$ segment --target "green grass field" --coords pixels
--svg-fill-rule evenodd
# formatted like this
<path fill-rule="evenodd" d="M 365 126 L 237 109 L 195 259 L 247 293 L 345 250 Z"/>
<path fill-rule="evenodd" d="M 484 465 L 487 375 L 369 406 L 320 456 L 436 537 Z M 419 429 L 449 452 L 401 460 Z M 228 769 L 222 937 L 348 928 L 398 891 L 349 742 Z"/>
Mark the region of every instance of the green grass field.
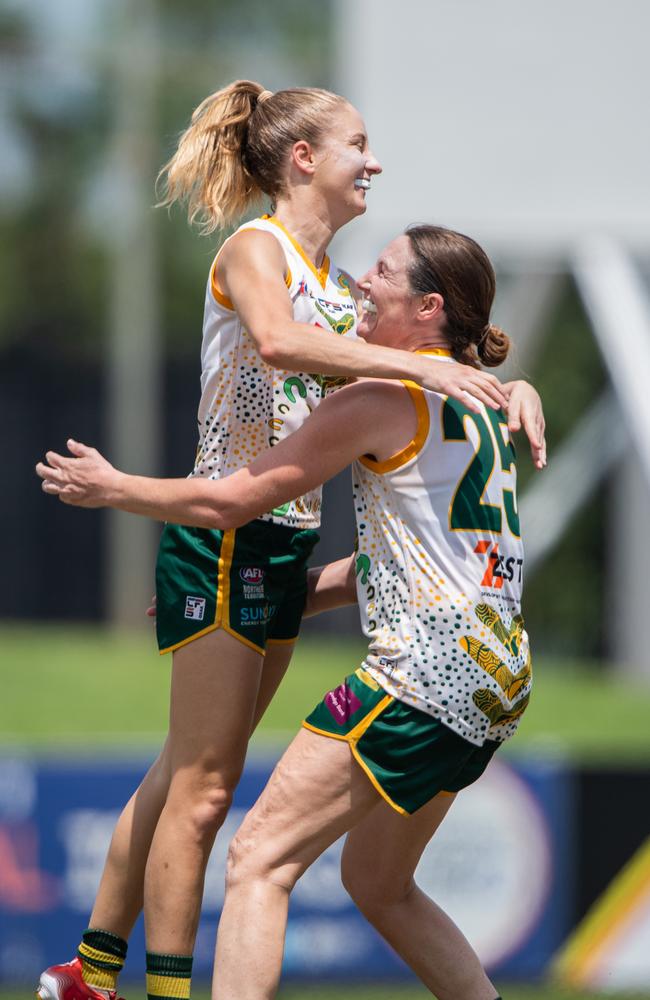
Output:
<path fill-rule="evenodd" d="M 119 635 L 95 629 L 20 625 L 0 627 L 0 640 L 5 664 L 0 712 L 0 741 L 6 746 L 77 751 L 80 745 L 129 752 L 132 748 L 159 744 L 166 728 L 170 657 L 159 657 L 149 634 Z M 539 660 L 535 661 L 535 691 L 518 734 L 506 752 L 520 754 L 542 749 L 546 753 L 567 753 L 588 761 L 650 761 L 650 686 L 633 686 L 581 662 Z M 286 743 L 304 715 L 325 692 L 359 664 L 364 647 L 360 641 L 304 639 L 299 645 L 290 670 L 254 739 Z"/>
<path fill-rule="evenodd" d="M 0 749 L 48 753 L 77 753 L 80 747 L 113 754 L 153 748 L 161 742 L 166 726 L 170 657 L 159 658 L 149 634 L 119 635 L 97 629 L 7 625 L 0 628 L 0 637 L 5 665 L 0 713 Z M 650 715 L 650 687 L 632 688 L 583 663 L 538 660 L 535 665 L 535 693 L 516 739 L 506 751 L 514 755 L 542 751 L 600 763 L 617 761 L 642 762 L 650 761 L 650 739 L 647 720 Z M 303 716 L 323 694 L 359 663 L 364 647 L 360 641 L 303 639 L 281 690 L 254 739 L 259 744 L 286 744 Z M 319 988 L 288 986 L 280 993 L 281 1000 L 333 1000 L 354 995 L 354 1000 L 417 1000 L 431 995 L 421 987 L 339 985 Z M 567 992 L 550 985 L 533 987 L 502 984 L 503 1000 L 597 1000 L 593 995 Z M 21 1000 L 31 992 L 0 989 L 0 1000 Z M 122 988 L 130 1000 L 144 998 L 140 983 L 129 989 L 127 984 Z M 208 1000 L 208 990 L 193 991 L 194 1000 Z"/>

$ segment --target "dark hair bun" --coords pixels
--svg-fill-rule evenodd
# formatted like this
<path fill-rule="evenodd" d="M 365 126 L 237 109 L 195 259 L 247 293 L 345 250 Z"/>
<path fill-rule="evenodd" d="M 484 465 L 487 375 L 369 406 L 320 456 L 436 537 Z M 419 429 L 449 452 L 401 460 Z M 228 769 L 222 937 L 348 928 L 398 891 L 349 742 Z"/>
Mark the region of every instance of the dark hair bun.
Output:
<path fill-rule="evenodd" d="M 508 355 L 510 344 L 510 339 L 506 333 L 498 327 L 489 323 L 484 333 L 477 345 L 477 352 L 481 363 L 487 367 L 496 367 L 503 363 Z"/>

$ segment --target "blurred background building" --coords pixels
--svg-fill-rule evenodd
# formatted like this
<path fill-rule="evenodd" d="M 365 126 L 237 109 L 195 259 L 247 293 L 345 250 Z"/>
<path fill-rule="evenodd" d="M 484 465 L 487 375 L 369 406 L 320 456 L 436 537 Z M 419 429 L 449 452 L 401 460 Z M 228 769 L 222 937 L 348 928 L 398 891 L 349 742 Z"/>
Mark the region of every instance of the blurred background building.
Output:
<path fill-rule="evenodd" d="M 650 89 L 650 77 L 643 51 L 650 24 L 650 7 L 632 0 L 615 7 L 603 0 L 519 4 L 516 0 L 402 3 L 398 18 L 382 19 L 373 0 L 341 1 L 336 21 L 337 85 L 362 110 L 386 173 L 375 183 L 364 224 L 340 233 L 344 256 L 353 271 L 366 267 L 372 253 L 408 222 L 433 220 L 474 235 L 496 259 L 501 287 L 496 315 L 517 345 L 505 375 L 528 377 L 541 389 L 548 414 L 551 467 L 545 475 L 527 482 L 521 509 L 527 544 L 527 619 L 540 648 L 548 652 L 571 649 L 583 656 L 603 656 L 650 680 L 650 663 L 636 640 L 636 625 L 644 616 L 646 567 L 650 564 L 650 430 L 645 381 L 650 374 L 650 309 L 646 279 L 650 238 L 650 131 L 642 125 Z M 618 401 L 606 389 L 607 383 L 614 385 Z"/>

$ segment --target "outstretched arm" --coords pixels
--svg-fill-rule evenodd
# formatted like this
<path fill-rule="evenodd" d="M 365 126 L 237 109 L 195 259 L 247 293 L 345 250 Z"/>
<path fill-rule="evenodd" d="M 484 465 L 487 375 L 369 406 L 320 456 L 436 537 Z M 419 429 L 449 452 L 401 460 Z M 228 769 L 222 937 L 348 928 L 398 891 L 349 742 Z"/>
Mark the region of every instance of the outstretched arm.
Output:
<path fill-rule="evenodd" d="M 457 398 L 473 411 L 478 411 L 477 399 L 493 408 L 505 407 L 507 400 L 495 376 L 466 365 L 445 363 L 411 352 L 370 344 L 360 339 L 339 336 L 315 326 L 295 322 L 285 282 L 286 262 L 278 241 L 268 233 L 246 229 L 234 237 L 225 245 L 217 260 L 217 274 L 223 291 L 230 299 L 244 327 L 254 340 L 262 360 L 275 367 L 293 371 L 305 371 L 328 375 L 398 379 L 409 379 L 427 388 Z"/>
<path fill-rule="evenodd" d="M 307 492 L 333 476 L 361 454 L 375 453 L 383 446 L 384 428 L 396 422 L 405 411 L 410 415 L 412 405 L 403 387 L 386 382 L 361 382 L 342 389 L 322 402 L 300 428 L 277 445 L 267 450 L 248 466 L 218 481 L 195 477 L 184 479 L 159 479 L 128 475 L 116 469 L 96 450 L 72 440 L 68 441 L 71 457 L 48 451 L 46 461 L 35 466 L 45 492 L 56 495 L 65 503 L 85 507 L 110 507 L 160 520 L 226 530 L 243 524 L 285 502 Z"/>

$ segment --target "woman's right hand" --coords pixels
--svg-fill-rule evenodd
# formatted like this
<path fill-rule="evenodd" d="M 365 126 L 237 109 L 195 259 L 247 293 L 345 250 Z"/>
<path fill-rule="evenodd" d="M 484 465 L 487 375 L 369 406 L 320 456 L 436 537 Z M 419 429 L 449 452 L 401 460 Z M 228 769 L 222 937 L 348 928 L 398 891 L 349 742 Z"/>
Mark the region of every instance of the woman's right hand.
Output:
<path fill-rule="evenodd" d="M 98 451 L 72 439 L 68 439 L 67 444 L 70 455 L 64 456 L 52 451 L 47 452 L 45 461 L 37 463 L 36 472 L 41 479 L 43 492 L 56 496 L 65 504 L 90 508 L 96 508 L 110 505 L 114 495 L 116 486 L 122 474 L 111 465 Z"/>
<path fill-rule="evenodd" d="M 505 409 L 508 404 L 508 398 L 499 380 L 493 375 L 471 366 L 445 360 L 437 360 L 429 356 L 417 355 L 416 380 L 423 387 L 456 399 L 473 412 L 480 412 L 479 402 L 494 409 Z"/>

